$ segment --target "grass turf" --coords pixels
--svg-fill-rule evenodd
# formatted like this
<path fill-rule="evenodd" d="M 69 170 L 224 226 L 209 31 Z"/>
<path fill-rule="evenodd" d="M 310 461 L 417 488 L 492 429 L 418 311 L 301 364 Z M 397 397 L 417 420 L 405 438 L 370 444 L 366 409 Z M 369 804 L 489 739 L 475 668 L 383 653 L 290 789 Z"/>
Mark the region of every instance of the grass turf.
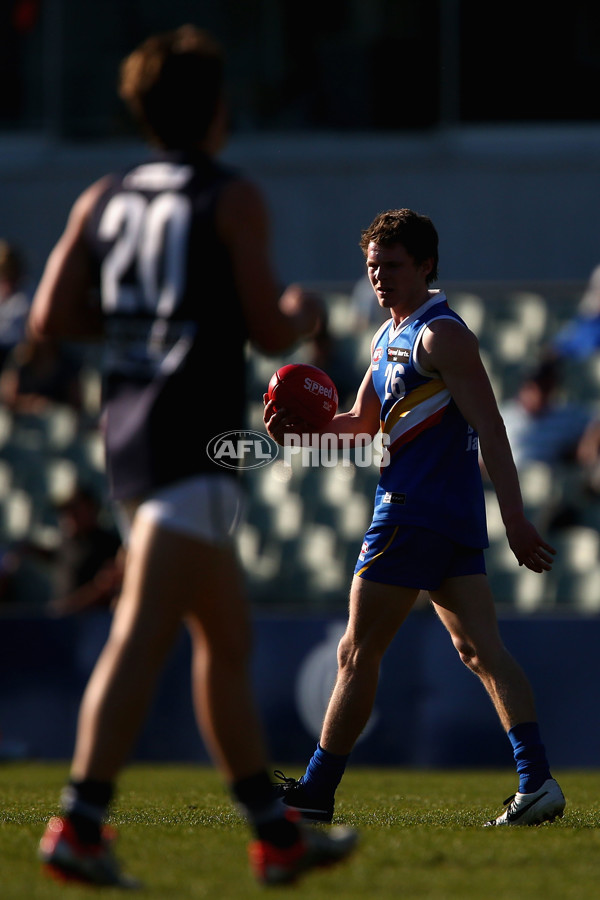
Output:
<path fill-rule="evenodd" d="M 600 770 L 556 772 L 568 801 L 564 819 L 536 828 L 483 829 L 482 822 L 502 808 L 502 799 L 517 787 L 511 771 L 425 771 L 353 767 L 348 770 L 338 794 L 335 821 L 357 827 L 361 834 L 360 846 L 351 860 L 342 866 L 312 874 L 292 888 L 261 888 L 251 878 L 246 861 L 247 828 L 233 807 L 218 775 L 211 768 L 167 765 L 135 765 L 124 772 L 111 821 L 120 830 L 118 853 L 126 862 L 125 870 L 146 882 L 141 897 L 174 900 L 215 897 L 224 900 L 256 897 L 307 897 L 311 900 L 394 897 L 445 900 L 475 896 L 480 900 L 514 897 L 524 900 L 596 900 L 600 883 Z M 123 891 L 59 885 L 41 875 L 35 852 L 47 818 L 57 811 L 58 794 L 68 771 L 63 764 L 17 763 L 0 766 L 0 896 L 5 900 L 90 900 L 90 896 L 123 897 Z"/>

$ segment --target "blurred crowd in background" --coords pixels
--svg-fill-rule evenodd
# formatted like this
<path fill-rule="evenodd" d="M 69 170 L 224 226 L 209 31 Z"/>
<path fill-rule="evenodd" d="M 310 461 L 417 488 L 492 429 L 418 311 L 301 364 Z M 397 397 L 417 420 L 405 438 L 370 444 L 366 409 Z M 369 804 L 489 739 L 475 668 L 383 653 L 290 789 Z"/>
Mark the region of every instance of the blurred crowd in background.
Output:
<path fill-rule="evenodd" d="M 540 16 L 537 8 L 508 1 L 497 12 L 473 0 L 361 0 L 299 5 L 291 0 L 145 0 L 51 0 L 11 0 L 0 5 L 0 136 L 17 140 L 4 174 L 7 214 L 0 224 L 0 610 L 64 615 L 113 604 L 118 594 L 123 552 L 106 492 L 100 420 L 101 362 L 97 346 L 31 341 L 24 326 L 45 247 L 56 239 L 50 213 L 57 213 L 46 183 L 67 178 L 69 154 L 58 169 L 23 169 L 16 180 L 27 187 L 27 202 L 14 191 L 13 160 L 53 162 L 56 148 L 93 147 L 132 139 L 132 126 L 114 91 L 119 60 L 147 34 L 192 20 L 214 32 L 227 47 L 233 135 L 291 135 L 291 145 L 301 157 L 310 143 L 296 145 L 297 135 L 331 137 L 335 163 L 313 162 L 316 218 L 311 218 L 275 165 L 275 177 L 289 218 L 293 265 L 304 266 L 321 254 L 321 208 L 343 196 L 347 202 L 368 181 L 368 204 L 376 203 L 379 174 L 390 204 L 411 203 L 449 224 L 448 266 L 461 266 L 456 247 L 464 247 L 469 266 L 487 272 L 497 244 L 501 268 L 554 263 L 546 248 L 558 244 L 567 272 L 578 271 L 578 284 L 438 284 L 478 337 L 520 470 L 527 509 L 560 550 L 552 577 L 537 580 L 518 570 L 509 554 L 492 491 L 487 492 L 490 541 L 488 564 L 499 603 L 526 613 L 565 607 L 593 613 L 600 611 L 600 267 L 589 274 L 579 262 L 595 252 L 595 209 L 585 215 L 584 202 L 556 161 L 558 127 L 542 147 L 522 142 L 521 128 L 589 126 L 588 140 L 599 118 L 600 10 L 592 2 L 577 2 L 562 16 Z M 238 541 L 255 604 L 345 610 L 349 577 L 370 513 L 377 468 L 363 469 L 347 459 L 332 467 L 287 467 L 280 461 L 244 476 L 249 503 Z M 320 284 L 328 312 L 319 334 L 292 357 L 324 368 L 337 384 L 341 407 L 349 405 L 368 363 L 370 338 L 381 320 L 368 280 L 349 271 L 345 286 Z M 364 144 L 350 151 L 348 135 L 375 136 L 367 179 L 362 172 L 326 198 L 318 195 L 319 177 L 334 182 L 339 160 L 355 161 Z M 262 430 L 262 393 L 282 359 L 248 357 L 249 420 L 245 426 Z M 565 161 L 593 198 L 593 144 L 584 143 Z M 356 209 L 340 220 L 324 264 L 329 270 L 349 228 L 362 220 Z M 476 170 L 492 187 L 474 207 L 465 174 Z M 388 156 L 379 152 L 389 135 L 407 140 Z M 16 246 L 9 234 L 16 222 L 32 246 Z M 553 190 L 535 193 L 540 162 Z M 502 135 L 489 127 L 510 126 L 511 167 Z M 61 203 L 75 194 L 76 184 L 61 180 Z M 278 143 L 260 173 L 264 180 L 281 149 Z M 539 214 L 547 195 L 552 214 Z M 289 180 L 300 171 L 294 154 Z M 307 234 L 320 252 L 305 248 Z M 399 102 L 398 84 L 410 84 Z M 77 174 L 87 179 L 86 160 Z M 394 179 L 407 168 L 406 183 Z M 477 253 L 479 238 L 489 254 Z"/>
<path fill-rule="evenodd" d="M 28 611 L 59 616 L 112 605 L 118 597 L 123 551 L 107 496 L 99 415 L 101 360 L 96 345 L 36 342 L 27 337 L 26 318 L 34 287 L 28 276 L 25 250 L 0 239 L 0 608 L 4 613 Z M 528 612 L 559 607 L 590 612 L 600 611 L 600 267 L 581 290 L 558 297 L 496 285 L 494 294 L 450 285 L 448 299 L 478 336 L 521 474 L 525 501 L 536 522 L 561 549 L 554 576 L 533 581 L 510 560 L 490 489 L 488 513 L 490 536 L 488 563 L 499 603 Z M 370 515 L 372 492 L 378 473 L 375 465 L 366 470 L 341 457 L 335 466 L 286 467 L 280 459 L 264 469 L 243 473 L 249 503 L 239 537 L 239 549 L 249 574 L 253 601 L 260 606 L 295 606 L 324 610 L 345 608 L 349 565 L 356 555 Z M 309 362 L 327 371 L 337 384 L 342 408 L 348 408 L 368 363 L 371 336 L 383 319 L 367 282 L 363 279 L 343 291 L 322 289 L 327 312 L 320 333 L 286 360 Z M 248 361 L 249 427 L 262 429 L 262 392 L 281 360 L 251 354 Z"/>

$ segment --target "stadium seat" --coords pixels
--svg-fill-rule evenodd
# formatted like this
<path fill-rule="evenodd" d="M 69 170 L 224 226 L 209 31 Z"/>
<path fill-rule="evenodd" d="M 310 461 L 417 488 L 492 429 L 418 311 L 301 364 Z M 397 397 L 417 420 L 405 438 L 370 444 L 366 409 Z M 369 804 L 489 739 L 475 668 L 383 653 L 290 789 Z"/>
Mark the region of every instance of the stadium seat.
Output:
<path fill-rule="evenodd" d="M 51 458 L 46 462 L 45 469 L 45 473 L 47 488 L 47 496 L 52 504 L 60 503 L 65 499 L 71 496 L 80 477 L 80 473 L 76 465 L 70 460 L 63 458 Z"/>
<path fill-rule="evenodd" d="M 538 524 L 543 517 L 553 508 L 557 501 L 558 495 L 555 479 L 555 470 L 550 464 L 534 461 L 522 466 L 519 472 L 519 477 L 524 506 L 527 514 Z"/>
<path fill-rule="evenodd" d="M 278 540 L 288 540 L 292 538 L 296 538 L 300 533 L 303 525 L 303 506 L 301 497 L 297 494 L 291 494 L 281 500 L 274 509 L 273 526 L 275 535 Z"/>
<path fill-rule="evenodd" d="M 364 372 L 371 362 L 371 345 L 375 329 L 368 329 L 358 335 L 356 341 L 356 355 L 355 360 L 359 371 Z"/>
<path fill-rule="evenodd" d="M 528 335 L 519 322 L 509 320 L 504 322 L 496 320 L 493 327 L 493 344 L 488 341 L 488 349 L 492 349 L 493 357 L 500 366 L 520 364 L 527 356 L 529 345 Z"/>
<path fill-rule="evenodd" d="M 258 431 L 262 433 L 265 432 L 265 428 L 263 420 L 263 415 L 264 405 L 262 401 L 262 394 L 258 395 L 258 387 L 257 389 L 257 396 L 251 398 L 248 402 L 246 413 L 246 425 L 248 429 Z"/>
<path fill-rule="evenodd" d="M 262 403 L 262 396 L 267 390 L 270 379 L 274 372 L 281 366 L 291 360 L 277 356 L 267 356 L 256 351 L 250 351 L 247 358 L 247 382 L 248 396 L 250 400 Z"/>
<path fill-rule="evenodd" d="M 6 460 L 0 459 L 0 500 L 8 496 L 13 483 L 13 472 L 12 467 Z"/>
<path fill-rule="evenodd" d="M 447 294 L 449 302 L 452 307 L 463 319 L 471 330 L 478 336 L 483 333 L 486 316 L 486 308 L 485 303 L 482 297 L 473 293 L 448 291 Z"/>
<path fill-rule="evenodd" d="M 490 541 L 490 545 L 485 552 L 486 560 L 486 566 L 488 573 L 492 574 L 498 572 L 510 572 L 519 566 L 504 534 L 503 536 Z"/>
<path fill-rule="evenodd" d="M 87 364 L 82 366 L 80 373 L 80 380 L 83 411 L 90 421 L 95 421 L 99 417 L 101 406 L 102 380 L 101 372 L 99 366 L 95 366 Z"/>
<path fill-rule="evenodd" d="M 600 612 L 600 565 L 596 564 L 595 566 L 586 571 L 573 572 L 564 570 L 556 575 L 556 604 L 560 607 L 567 607 L 573 611 L 587 614 Z"/>
<path fill-rule="evenodd" d="M 347 293 L 339 292 L 327 292 L 325 299 L 328 317 L 328 325 L 332 334 L 339 338 L 347 336 L 354 337 L 356 333 L 356 324 L 357 318 L 356 313 L 356 309 L 350 297 Z"/>
<path fill-rule="evenodd" d="M 9 410 L 2 406 L 0 406 L 0 451 L 10 440 L 13 428 L 13 417 Z"/>
<path fill-rule="evenodd" d="M 262 577 L 273 577 L 277 572 L 280 562 L 280 555 L 275 542 L 265 537 L 265 533 L 257 524 L 245 522 L 240 526 L 237 536 L 237 541 L 242 559 L 252 575 Z"/>
<path fill-rule="evenodd" d="M 257 496 L 251 503 L 248 503 L 245 514 L 245 521 L 256 528 L 264 541 L 269 536 L 273 535 L 274 531 L 275 506 L 260 500 Z"/>
<path fill-rule="evenodd" d="M 332 467 L 305 466 L 297 455 L 287 467 L 281 456 L 268 466 L 242 474 L 248 495 L 247 517 L 236 538 L 254 599 L 270 604 L 299 603 L 321 609 L 346 602 L 351 573 L 372 511 L 373 497 L 379 474 L 377 467 L 344 466 L 340 460 Z M 521 471 L 521 485 L 528 515 L 542 528 L 552 510 L 570 500 L 585 530 L 551 533 L 548 540 L 560 546 L 554 572 L 541 576 L 518 567 L 507 541 L 495 494 L 488 484 L 485 492 L 490 547 L 485 558 L 496 599 L 526 614 L 557 608 L 596 613 L 600 611 L 600 564 L 598 557 L 600 536 L 600 502 L 583 494 L 577 470 L 537 464 Z M 47 522 L 49 501 L 65 492 L 76 474 L 105 492 L 104 455 L 101 433 L 91 422 L 97 414 L 100 390 L 100 372 L 93 359 L 82 373 L 84 400 L 84 427 L 79 427 L 69 410 L 37 421 L 19 418 L 0 406 L 0 526 L 3 536 L 22 538 Z M 522 374 L 542 346 L 575 311 L 579 296 L 553 286 L 515 285 L 448 285 L 450 303 L 479 337 L 482 357 L 499 401 L 513 394 Z M 374 328 L 358 332 L 350 293 L 336 288 L 322 290 L 328 307 L 330 329 L 340 342 L 341 354 L 362 375 L 370 360 L 370 346 Z M 289 357 L 271 357 L 252 352 L 248 356 L 248 428 L 264 432 L 262 396 L 275 369 L 301 357 L 301 350 Z M 568 396 L 600 412 L 600 353 L 586 361 L 566 366 Z"/>
<path fill-rule="evenodd" d="M 331 527 L 315 524 L 301 532 L 298 548 L 298 558 L 304 567 L 308 591 L 327 592 L 342 589 L 347 580 L 347 574 L 344 570 L 343 561 L 338 557 L 336 533 Z"/>
<path fill-rule="evenodd" d="M 488 376 L 497 401 L 500 402 L 507 397 L 509 392 L 508 387 L 503 377 L 504 373 L 503 370 L 493 358 L 491 353 L 484 347 L 480 345 L 480 355 Z"/>
<path fill-rule="evenodd" d="M 81 436 L 79 442 L 83 452 L 81 461 L 82 465 L 90 471 L 90 474 L 95 474 L 103 479 L 105 470 L 105 463 L 104 442 L 102 434 L 99 430 L 92 430 Z"/>
<path fill-rule="evenodd" d="M 354 545 L 363 537 L 370 523 L 372 512 L 372 503 L 370 498 L 360 493 L 353 493 L 338 511 L 338 534 L 343 541 L 350 541 Z"/>
<path fill-rule="evenodd" d="M 353 465 L 344 465 L 341 461 L 339 463 L 331 467 L 326 466 L 321 469 L 320 486 L 322 496 L 325 501 L 335 506 L 344 506 L 352 495 L 353 491 L 353 485 L 356 475 L 356 471 L 357 467 Z"/>
<path fill-rule="evenodd" d="M 562 574 L 586 574 L 600 564 L 600 535 L 596 529 L 584 526 L 572 526 L 564 529 L 552 536 L 552 542 L 557 552 L 554 565 L 555 572 Z"/>
<path fill-rule="evenodd" d="M 504 545 L 506 542 L 506 535 L 496 495 L 493 488 L 486 486 L 484 489 L 484 496 L 486 509 L 488 536 L 491 544 L 498 541 Z"/>
<path fill-rule="evenodd" d="M 250 500 L 254 497 L 270 505 L 274 505 L 282 501 L 290 493 L 293 471 L 280 460 L 276 461 L 262 468 L 244 472 L 243 482 Z"/>
<path fill-rule="evenodd" d="M 25 490 L 17 488 L 13 490 L 2 500 L 0 505 L 2 521 L 2 534 L 8 543 L 24 539 L 29 533 L 33 523 L 33 503 L 31 497 Z"/>
<path fill-rule="evenodd" d="M 511 319 L 515 321 L 525 334 L 530 344 L 538 344 L 547 338 L 551 323 L 547 301 L 541 293 L 530 291 L 510 291 L 506 297 L 504 312 Z"/>
<path fill-rule="evenodd" d="M 519 568 L 513 556 L 514 566 L 511 570 L 507 569 L 501 570 L 497 569 L 489 572 L 490 582 L 495 601 L 499 604 L 514 608 L 524 613 L 531 613 L 538 612 L 552 608 L 554 604 L 555 594 L 555 584 L 544 576 L 526 569 Z"/>
<path fill-rule="evenodd" d="M 46 429 L 46 442 L 48 452 L 59 453 L 66 450 L 78 437 L 79 417 L 75 410 L 66 406 L 57 406 L 50 409 L 44 414 Z"/>

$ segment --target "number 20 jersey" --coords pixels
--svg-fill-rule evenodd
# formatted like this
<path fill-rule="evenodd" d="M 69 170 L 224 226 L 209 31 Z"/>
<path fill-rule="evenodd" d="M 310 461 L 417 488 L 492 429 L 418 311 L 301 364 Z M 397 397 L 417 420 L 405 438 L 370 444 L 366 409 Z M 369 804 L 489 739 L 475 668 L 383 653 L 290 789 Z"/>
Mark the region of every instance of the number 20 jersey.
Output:
<path fill-rule="evenodd" d="M 237 173 L 201 154 L 163 153 L 113 178 L 90 217 L 87 236 L 94 261 L 105 326 L 104 396 L 107 467 L 113 495 L 118 498 L 139 497 L 158 487 L 208 471 L 225 472 L 207 457 L 206 446 L 213 436 L 243 427 L 245 388 L 244 350 L 246 327 L 228 253 L 217 233 L 215 211 L 220 191 Z"/>
<path fill-rule="evenodd" d="M 380 329 L 373 342 L 371 367 L 373 382 L 381 403 L 381 430 L 388 437 L 389 464 L 382 467 L 376 492 L 373 524 L 401 524 L 422 527 L 442 534 L 463 545 L 482 548 L 488 546 L 483 489 L 478 460 L 478 437 L 459 411 L 440 376 L 426 371 L 418 364 L 417 353 L 425 328 L 435 319 L 450 318 L 466 326 L 462 319 L 450 308 L 443 293 L 436 292 L 396 328 L 392 320 Z"/>

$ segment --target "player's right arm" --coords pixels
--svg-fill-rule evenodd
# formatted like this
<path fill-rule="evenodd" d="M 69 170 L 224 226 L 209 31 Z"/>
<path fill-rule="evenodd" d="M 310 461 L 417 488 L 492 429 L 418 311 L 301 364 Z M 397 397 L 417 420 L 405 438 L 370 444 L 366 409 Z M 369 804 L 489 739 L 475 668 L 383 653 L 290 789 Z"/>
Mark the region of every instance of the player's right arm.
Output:
<path fill-rule="evenodd" d="M 283 293 L 273 271 L 270 256 L 269 216 L 261 193 L 250 181 L 239 179 L 229 183 L 222 193 L 217 210 L 217 227 L 219 235 L 229 250 L 237 290 L 240 297 L 251 341 L 259 351 L 274 354 L 288 349 L 301 339 L 315 332 L 320 322 L 322 306 L 317 296 L 304 290 L 298 285 L 291 285 Z"/>
<path fill-rule="evenodd" d="M 98 335 L 101 329 L 100 308 L 92 303 L 90 292 L 92 284 L 92 262 L 85 236 L 86 225 L 91 211 L 108 184 L 108 178 L 104 178 L 88 187 L 74 203 L 64 231 L 49 256 L 33 300 L 28 322 L 29 332 L 35 336 L 60 338 Z"/>

